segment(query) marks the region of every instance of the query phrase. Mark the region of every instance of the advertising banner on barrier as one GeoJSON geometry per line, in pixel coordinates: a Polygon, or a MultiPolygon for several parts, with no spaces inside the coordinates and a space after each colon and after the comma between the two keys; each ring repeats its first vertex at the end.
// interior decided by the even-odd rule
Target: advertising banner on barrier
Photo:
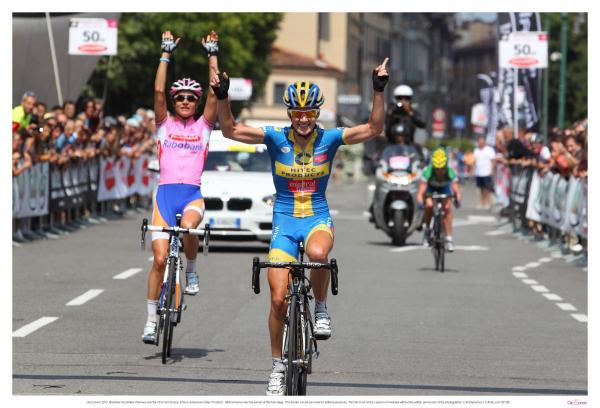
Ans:
{"type": "Polygon", "coordinates": [[[17,177],[13,177],[13,218],[20,218],[46,215],[49,211],[49,204],[48,200],[49,194],[49,163],[38,163],[26,170],[17,177]]]}
{"type": "Polygon", "coordinates": [[[567,232],[573,232],[577,233],[581,217],[580,210],[581,210],[580,201],[582,200],[583,192],[583,183],[581,179],[573,177],[571,177],[568,182],[568,187],[566,199],[564,222],[563,221],[562,231],[567,232]]]}
{"type": "Polygon", "coordinates": [[[537,171],[533,175],[531,181],[528,200],[526,214],[526,218],[532,220],[536,222],[542,222],[542,191],[543,191],[540,187],[540,183],[541,179],[537,171]]]}
{"type": "Polygon", "coordinates": [[[121,168],[124,168],[124,164],[119,163],[123,163],[120,159],[110,158],[101,158],[100,160],[99,183],[97,200],[102,201],[119,199],[125,197],[126,189],[121,173],[121,168]]]}
{"type": "Polygon", "coordinates": [[[509,206],[510,178],[510,172],[509,168],[502,163],[496,163],[495,182],[495,200],[503,207],[509,206]]]}
{"type": "Polygon", "coordinates": [[[155,186],[156,182],[155,178],[147,169],[150,159],[149,155],[142,155],[141,157],[133,160],[127,157],[122,157],[116,160],[113,158],[106,159],[104,158],[100,159],[100,165],[97,200],[100,201],[120,199],[136,194],[144,195],[151,194],[155,186]]]}
{"type": "Polygon", "coordinates": [[[578,234],[586,238],[588,237],[588,179],[587,177],[582,180],[582,188],[581,199],[579,203],[579,210],[578,212],[580,217],[579,219],[578,228],[575,230],[578,234]]]}

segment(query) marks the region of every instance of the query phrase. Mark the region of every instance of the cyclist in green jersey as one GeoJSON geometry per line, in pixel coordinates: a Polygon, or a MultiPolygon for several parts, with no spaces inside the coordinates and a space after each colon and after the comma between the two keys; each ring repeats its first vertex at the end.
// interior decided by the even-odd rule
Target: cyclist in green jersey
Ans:
{"type": "MultiPolygon", "coordinates": [[[[454,195],[455,206],[459,209],[462,199],[462,195],[459,188],[456,174],[452,168],[447,165],[448,159],[444,149],[438,148],[432,155],[431,163],[423,170],[420,184],[416,199],[418,207],[423,209],[424,196],[432,194],[432,193],[454,195]]],[[[454,246],[452,235],[452,223],[451,196],[443,201],[444,210],[443,223],[446,236],[447,246],[448,252],[453,252],[454,246]]],[[[424,215],[424,224],[423,245],[428,244],[428,238],[430,233],[429,228],[430,223],[433,212],[433,201],[430,197],[426,197],[424,215]]]]}

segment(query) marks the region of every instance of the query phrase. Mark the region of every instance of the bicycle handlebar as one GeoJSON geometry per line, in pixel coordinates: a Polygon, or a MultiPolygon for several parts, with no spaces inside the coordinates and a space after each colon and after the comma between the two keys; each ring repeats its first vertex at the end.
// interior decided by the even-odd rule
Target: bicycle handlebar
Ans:
{"type": "Polygon", "coordinates": [[[141,250],[145,249],[145,236],[147,231],[162,232],[166,232],[170,234],[187,234],[199,236],[202,235],[204,236],[204,246],[203,250],[205,256],[208,255],[208,248],[210,236],[210,228],[209,224],[205,224],[205,228],[203,229],[182,228],[177,226],[172,227],[168,227],[152,225],[148,225],[148,221],[145,217],[142,222],[141,231],[141,250]]]}
{"type": "Polygon", "coordinates": [[[256,294],[260,294],[260,270],[263,268],[285,268],[290,270],[299,268],[302,269],[329,269],[331,272],[331,290],[333,295],[338,295],[338,268],[336,259],[332,257],[330,263],[304,262],[260,262],[258,257],[253,257],[252,278],[252,288],[256,294]]]}

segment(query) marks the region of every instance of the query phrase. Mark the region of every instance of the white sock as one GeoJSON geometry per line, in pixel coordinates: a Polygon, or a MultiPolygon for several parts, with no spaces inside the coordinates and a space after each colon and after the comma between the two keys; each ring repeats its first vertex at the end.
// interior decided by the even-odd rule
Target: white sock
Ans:
{"type": "Polygon", "coordinates": [[[186,273],[196,273],[196,259],[189,259],[186,257],[187,262],[186,269],[186,273]]]}
{"type": "Polygon", "coordinates": [[[326,304],[326,300],[321,301],[315,298],[315,314],[318,312],[326,312],[327,310],[326,304]]]}
{"type": "Polygon", "coordinates": [[[452,241],[453,240],[451,235],[447,235],[449,236],[446,236],[447,241],[452,241]]]}
{"type": "Polygon", "coordinates": [[[158,304],[158,300],[153,300],[147,299],[147,314],[148,312],[147,322],[156,322],[156,313],[158,304]]]}
{"type": "Polygon", "coordinates": [[[272,357],[272,371],[275,372],[281,372],[281,373],[285,372],[285,366],[282,361],[282,358],[280,357],[272,357]]]}

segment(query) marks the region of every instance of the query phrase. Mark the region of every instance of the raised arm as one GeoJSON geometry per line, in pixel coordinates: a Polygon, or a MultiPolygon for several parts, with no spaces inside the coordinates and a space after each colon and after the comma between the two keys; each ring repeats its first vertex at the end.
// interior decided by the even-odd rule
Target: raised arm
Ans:
{"type": "Polygon", "coordinates": [[[386,69],[386,65],[389,59],[386,57],[382,63],[373,72],[373,85],[374,89],[372,110],[369,119],[367,123],[359,125],[346,129],[344,137],[346,144],[357,144],[368,140],[378,135],[383,131],[385,114],[384,109],[384,97],[383,92],[386,84],[389,78],[389,75],[386,69]]]}
{"type": "Polygon", "coordinates": [[[161,51],[162,51],[155,79],[154,100],[155,122],[159,123],[166,119],[167,115],[166,82],[168,64],[170,61],[170,56],[179,43],[181,39],[177,38],[174,42],[173,37],[170,31],[165,31],[162,35],[161,51]]]}
{"type": "MultiPolygon", "coordinates": [[[[218,59],[217,57],[219,52],[218,41],[218,34],[213,30],[206,38],[202,37],[201,42],[207,53],[209,65],[209,75],[208,82],[211,78],[219,73],[218,64],[218,59]]],[[[203,113],[204,118],[210,123],[214,125],[217,118],[217,99],[210,85],[207,94],[207,98],[203,113]]]]}
{"type": "Polygon", "coordinates": [[[251,144],[260,144],[264,142],[264,133],[262,129],[235,123],[227,97],[228,95],[229,79],[225,71],[223,74],[215,75],[211,78],[211,88],[213,89],[218,100],[217,107],[219,120],[222,132],[225,137],[241,142],[251,144]]]}

